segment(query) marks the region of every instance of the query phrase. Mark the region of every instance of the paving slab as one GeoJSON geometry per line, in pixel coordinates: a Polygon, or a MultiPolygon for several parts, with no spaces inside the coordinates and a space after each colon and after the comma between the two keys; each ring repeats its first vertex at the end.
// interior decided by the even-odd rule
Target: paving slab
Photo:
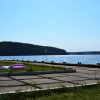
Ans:
{"type": "Polygon", "coordinates": [[[7,87],[3,88],[5,87],[0,87],[0,93],[9,92],[14,92],[20,90],[25,90],[23,91],[27,90],[31,90],[35,88],[31,86],[18,86],[16,87],[7,87]]]}
{"type": "Polygon", "coordinates": [[[23,80],[36,79],[40,79],[42,78],[37,75],[36,76],[34,75],[28,75],[30,76],[26,75],[24,76],[9,76],[11,77],[18,80],[23,80]]]}
{"type": "Polygon", "coordinates": [[[45,74],[43,75],[39,75],[39,77],[51,78],[58,77],[63,77],[67,75],[61,74],[45,74]]]}
{"type": "Polygon", "coordinates": [[[64,81],[68,82],[66,81],[70,82],[69,81],[71,82],[75,80],[80,80],[78,81],[85,80],[87,78],[82,78],[73,76],[69,76],[67,77],[58,77],[52,78],[58,80],[64,81]]]}
{"type": "Polygon", "coordinates": [[[8,81],[13,80],[8,77],[4,77],[0,76],[0,81],[5,81],[10,80],[8,81]]]}
{"type": "Polygon", "coordinates": [[[60,87],[61,85],[68,86],[76,85],[73,83],[63,82],[60,82],[56,83],[52,84],[54,83],[47,84],[44,84],[40,85],[42,84],[38,85],[36,85],[42,88],[51,88],[60,87]]]}
{"type": "Polygon", "coordinates": [[[80,77],[84,75],[84,74],[87,75],[89,75],[85,73],[81,73],[75,72],[77,73],[64,73],[66,74],[62,73],[62,74],[68,76],[80,76],[80,77]]]}
{"type": "Polygon", "coordinates": [[[7,86],[16,86],[20,85],[24,85],[26,84],[15,80],[10,80],[12,81],[0,81],[0,86],[4,86],[2,87],[7,86]]]}
{"type": "Polygon", "coordinates": [[[76,69],[78,70],[89,70],[90,68],[83,67],[79,67],[79,68],[76,69]]]}
{"type": "Polygon", "coordinates": [[[78,84],[76,85],[81,84],[82,85],[83,84],[87,84],[100,82],[100,80],[90,80],[78,81],[76,80],[72,83],[78,84]]]}
{"type": "Polygon", "coordinates": [[[94,75],[99,75],[100,77],[100,72],[94,72],[92,73],[85,73],[83,74],[94,75]]]}
{"type": "Polygon", "coordinates": [[[78,73],[94,73],[94,71],[82,70],[77,70],[78,73]]]}
{"type": "Polygon", "coordinates": [[[61,73],[62,75],[73,76],[77,74],[77,72],[75,73],[61,73]]]}
{"type": "Polygon", "coordinates": [[[90,68],[87,70],[92,71],[98,71],[99,70],[100,72],[100,68],[90,68]]]}
{"type": "Polygon", "coordinates": [[[33,79],[29,80],[31,79],[27,80],[21,80],[24,82],[31,84],[37,84],[35,85],[39,84],[37,85],[46,84],[54,83],[52,84],[59,82],[61,81],[59,81],[50,79],[44,78],[40,79],[33,79]]]}

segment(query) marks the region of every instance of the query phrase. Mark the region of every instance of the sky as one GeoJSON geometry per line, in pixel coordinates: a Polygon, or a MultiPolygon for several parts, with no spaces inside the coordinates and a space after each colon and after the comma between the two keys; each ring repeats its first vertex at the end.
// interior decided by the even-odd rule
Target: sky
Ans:
{"type": "Polygon", "coordinates": [[[60,48],[65,50],[68,52],[90,51],[100,51],[100,0],[0,0],[0,42],[4,41],[8,41],[25,43],[36,44],[34,45],[50,46],[60,48]]]}

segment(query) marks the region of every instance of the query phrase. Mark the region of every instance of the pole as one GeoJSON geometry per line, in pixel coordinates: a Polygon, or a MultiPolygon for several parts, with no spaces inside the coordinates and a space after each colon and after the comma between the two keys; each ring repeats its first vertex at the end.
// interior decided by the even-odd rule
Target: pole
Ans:
{"type": "Polygon", "coordinates": [[[46,57],[46,63],[47,61],[47,49],[45,49],[46,57]]]}

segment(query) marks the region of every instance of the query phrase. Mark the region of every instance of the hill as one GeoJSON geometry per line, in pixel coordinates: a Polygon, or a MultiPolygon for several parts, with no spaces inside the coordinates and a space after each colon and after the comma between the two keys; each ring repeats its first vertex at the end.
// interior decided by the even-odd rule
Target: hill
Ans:
{"type": "Polygon", "coordinates": [[[7,42],[3,41],[5,42],[0,42],[0,56],[7,56],[22,55],[47,55],[45,54],[50,55],[67,55],[68,54],[65,50],[53,47],[45,46],[36,45],[32,44],[25,43],[15,42],[7,42]],[[47,50],[47,53],[44,51],[47,50]]]}

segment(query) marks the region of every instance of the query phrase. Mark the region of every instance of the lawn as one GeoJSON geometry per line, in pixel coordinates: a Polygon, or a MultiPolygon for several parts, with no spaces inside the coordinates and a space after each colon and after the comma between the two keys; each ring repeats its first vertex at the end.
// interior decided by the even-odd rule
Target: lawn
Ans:
{"type": "MultiPolygon", "coordinates": [[[[73,68],[58,67],[60,66],[57,67],[56,65],[56,67],[47,65],[41,65],[31,64],[28,62],[26,63],[22,63],[25,65],[25,69],[17,70],[9,69],[11,70],[0,69],[0,73],[5,72],[20,72],[33,71],[49,71],[62,70],[68,70],[73,68]]],[[[15,62],[10,62],[0,61],[0,67],[3,66],[13,66],[11,65],[16,64],[19,62],[13,63],[15,62]]]]}
{"type": "Polygon", "coordinates": [[[63,88],[54,89],[56,90],[51,90],[48,88],[47,90],[41,91],[36,91],[32,92],[31,90],[31,92],[21,93],[17,91],[16,94],[4,94],[0,95],[0,100],[100,100],[100,85],[98,82],[98,84],[94,86],[90,86],[86,87],[88,86],[75,87],[67,88],[64,86],[61,87],[63,88]]]}

